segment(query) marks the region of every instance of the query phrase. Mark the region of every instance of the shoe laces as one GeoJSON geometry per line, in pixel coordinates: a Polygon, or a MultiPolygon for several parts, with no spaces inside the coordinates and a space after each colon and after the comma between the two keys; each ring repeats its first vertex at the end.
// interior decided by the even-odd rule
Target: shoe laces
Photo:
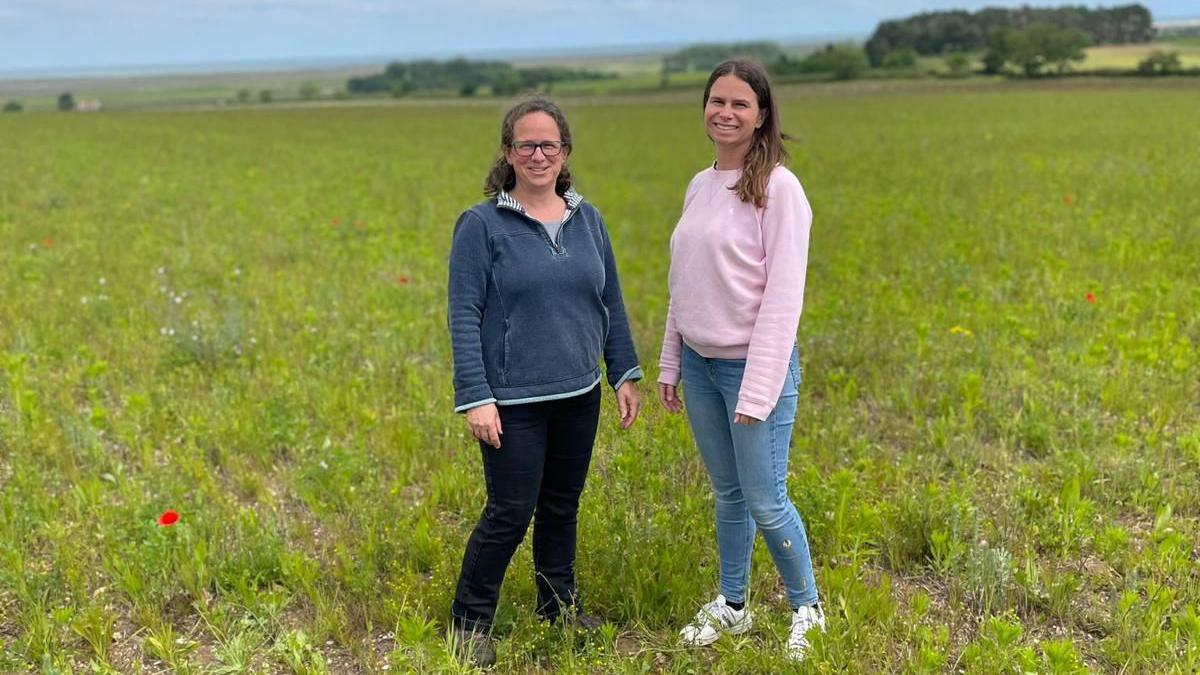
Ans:
{"type": "Polygon", "coordinates": [[[808,642],[806,635],[809,630],[815,626],[824,626],[824,618],[823,611],[817,606],[802,606],[793,612],[792,623],[789,639],[789,646],[807,646],[808,642]]]}
{"type": "Polygon", "coordinates": [[[718,598],[704,605],[697,614],[695,618],[695,624],[698,628],[706,625],[727,626],[732,625],[735,621],[735,610],[727,605],[722,598],[718,598]]]}

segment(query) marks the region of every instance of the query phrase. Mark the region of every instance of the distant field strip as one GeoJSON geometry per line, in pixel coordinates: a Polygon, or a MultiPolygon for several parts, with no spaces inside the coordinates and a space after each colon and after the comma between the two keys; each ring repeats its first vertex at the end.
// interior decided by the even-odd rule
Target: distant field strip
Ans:
{"type": "Polygon", "coordinates": [[[1124,69],[1134,69],[1143,60],[1155,51],[1177,52],[1180,58],[1181,64],[1184,68],[1200,67],[1200,44],[1191,44],[1153,43],[1148,45],[1132,45],[1093,47],[1085,50],[1086,59],[1080,66],[1082,70],[1119,68],[1124,69]]]}

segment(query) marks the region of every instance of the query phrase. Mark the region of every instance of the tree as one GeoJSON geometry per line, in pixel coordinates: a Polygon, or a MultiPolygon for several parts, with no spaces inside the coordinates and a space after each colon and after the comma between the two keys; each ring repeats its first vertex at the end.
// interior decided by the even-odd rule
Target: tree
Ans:
{"type": "Polygon", "coordinates": [[[908,46],[890,51],[883,59],[882,66],[888,69],[899,69],[912,68],[916,66],[918,55],[916,51],[908,46]]]}
{"type": "Polygon", "coordinates": [[[1176,72],[1182,69],[1182,64],[1179,53],[1180,52],[1174,51],[1169,52],[1161,50],[1155,50],[1138,64],[1138,72],[1145,75],[1164,75],[1176,72]]]}
{"type": "Polygon", "coordinates": [[[21,112],[23,109],[23,105],[18,101],[14,100],[10,100],[5,103],[3,110],[4,113],[12,113],[21,112]]]}
{"type": "Polygon", "coordinates": [[[950,52],[944,58],[944,62],[948,70],[952,76],[961,77],[969,75],[971,63],[970,58],[965,54],[961,52],[950,52]]]}
{"type": "Polygon", "coordinates": [[[400,97],[416,92],[458,93],[465,96],[476,95],[485,87],[497,95],[511,95],[523,90],[538,90],[549,91],[556,83],[566,81],[607,79],[616,76],[609,73],[556,66],[517,68],[510,63],[499,61],[477,61],[458,58],[446,61],[426,60],[389,63],[382,73],[349,79],[346,85],[348,92],[356,94],[369,94],[391,92],[392,96],[400,97]]]}
{"type": "Polygon", "coordinates": [[[858,78],[869,66],[868,58],[864,51],[852,45],[841,45],[827,44],[824,49],[812,53],[799,60],[792,59],[784,55],[770,63],[769,71],[778,75],[787,75],[807,73],[828,73],[832,79],[841,80],[858,78]]]}
{"type": "Polygon", "coordinates": [[[265,103],[271,103],[274,97],[273,92],[269,89],[263,89],[259,91],[259,98],[260,102],[265,103]]]}
{"type": "Polygon", "coordinates": [[[768,70],[773,73],[782,75],[802,73],[828,73],[831,79],[853,79],[859,77],[870,65],[865,52],[852,44],[827,44],[824,48],[805,56],[801,59],[791,59],[785,54],[769,63],[768,70]]]}
{"type": "Polygon", "coordinates": [[[985,74],[1000,74],[1003,70],[1004,65],[1008,60],[1008,48],[1010,35],[1012,31],[1006,28],[993,30],[989,36],[987,49],[982,58],[985,74]]]}
{"type": "Polygon", "coordinates": [[[1045,48],[1047,60],[1054,65],[1058,74],[1062,74],[1068,70],[1071,62],[1082,62],[1086,57],[1084,50],[1092,42],[1086,32],[1077,28],[1051,30],[1046,38],[1045,48]]]}
{"type": "Polygon", "coordinates": [[[402,79],[393,82],[390,90],[391,94],[394,98],[401,98],[406,96],[414,90],[415,86],[411,80],[406,79],[402,79]]]}
{"type": "Polygon", "coordinates": [[[320,93],[320,87],[316,82],[310,81],[304,81],[299,88],[299,95],[302,100],[313,100],[319,97],[320,93]]]}
{"type": "Polygon", "coordinates": [[[500,96],[511,96],[517,94],[522,85],[521,79],[515,72],[509,71],[502,71],[495,74],[490,83],[493,95],[500,96]]]}
{"type": "Polygon", "coordinates": [[[1006,60],[1013,63],[1028,77],[1037,76],[1045,65],[1047,60],[1044,51],[1042,40],[1046,30],[1051,28],[1043,24],[1036,24],[1024,30],[1013,32],[1008,35],[1006,60]]]}
{"type": "Polygon", "coordinates": [[[243,88],[238,90],[236,96],[238,103],[248,103],[252,97],[252,91],[248,88],[243,88]]]}
{"type": "Polygon", "coordinates": [[[917,40],[919,29],[917,25],[910,20],[904,21],[886,21],[879,24],[874,33],[866,43],[864,49],[872,66],[880,67],[888,54],[898,49],[909,48],[914,48],[917,40]]]}
{"type": "Polygon", "coordinates": [[[835,47],[831,46],[820,60],[836,80],[846,80],[858,78],[869,66],[868,58],[862,50],[851,46],[841,46],[835,47]]]}
{"type": "Polygon", "coordinates": [[[1089,43],[1087,34],[1078,29],[1059,29],[1044,23],[1034,23],[1021,30],[1007,34],[1006,44],[1006,60],[1017,66],[1028,77],[1034,77],[1041,74],[1043,68],[1053,64],[1059,74],[1065,72],[1071,61],[1082,61],[1085,57],[1083,49],[1089,43]]]}
{"type": "MultiPolygon", "coordinates": [[[[1015,8],[986,8],[974,13],[957,10],[921,13],[902,19],[881,22],[863,47],[873,67],[881,66],[889,53],[899,49],[911,48],[921,55],[945,54],[952,51],[972,52],[984,48],[995,51],[990,37],[997,32],[1021,30],[1036,24],[1044,24],[1059,30],[1079,30],[1094,44],[1148,43],[1155,35],[1152,17],[1148,9],[1141,5],[1133,4],[1104,9],[1092,9],[1082,6],[1036,8],[1026,5],[1015,8]]],[[[1057,64],[1065,68],[1066,60],[1057,64]]]]}
{"type": "Polygon", "coordinates": [[[691,45],[664,57],[662,71],[668,74],[692,70],[709,71],[723,61],[737,57],[746,57],[754,59],[764,64],[774,62],[784,55],[784,51],[777,43],[766,41],[730,43],[711,43],[691,45]]]}
{"type": "Polygon", "coordinates": [[[69,92],[64,92],[57,98],[57,108],[61,111],[72,111],[77,106],[73,95],[69,92]]]}
{"type": "MultiPolygon", "coordinates": [[[[389,76],[387,72],[383,73],[364,77],[355,77],[348,80],[346,86],[347,91],[358,94],[367,94],[390,91],[394,88],[392,83],[398,81],[407,81],[402,77],[393,78],[389,76]]],[[[391,67],[389,64],[389,71],[391,67]]]]}

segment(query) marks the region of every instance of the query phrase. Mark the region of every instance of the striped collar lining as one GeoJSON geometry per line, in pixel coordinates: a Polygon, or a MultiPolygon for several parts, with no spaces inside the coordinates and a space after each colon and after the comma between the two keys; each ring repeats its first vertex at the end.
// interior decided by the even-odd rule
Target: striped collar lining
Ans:
{"type": "MultiPolygon", "coordinates": [[[[523,205],[510,195],[507,191],[502,190],[496,195],[497,206],[516,211],[524,215],[528,215],[523,205]]],[[[583,200],[582,196],[572,189],[568,189],[563,197],[567,205],[567,214],[564,214],[563,222],[566,220],[567,215],[576,210],[583,200]]]]}

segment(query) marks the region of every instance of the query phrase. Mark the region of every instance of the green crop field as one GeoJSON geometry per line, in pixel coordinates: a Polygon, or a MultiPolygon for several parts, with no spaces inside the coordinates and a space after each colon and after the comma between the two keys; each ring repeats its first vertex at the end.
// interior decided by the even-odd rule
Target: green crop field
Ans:
{"type": "Polygon", "coordinates": [[[1200,46],[1181,39],[1179,42],[1158,42],[1142,45],[1118,45],[1087,48],[1085,60],[1076,67],[1082,70],[1107,69],[1136,69],[1140,62],[1155,52],[1176,52],[1179,56],[1183,68],[1200,67],[1200,46]]]}
{"type": "MultiPolygon", "coordinates": [[[[502,103],[442,106],[430,103],[354,108],[3,115],[0,128],[0,673],[362,673],[455,671],[443,634],[464,544],[485,497],[478,448],[451,409],[450,354],[444,316],[447,247],[456,214],[476,201],[494,150],[502,103]],[[175,525],[157,524],[167,509],[180,514],[175,525]]],[[[782,91],[793,162],[815,208],[808,287],[799,340],[805,372],[791,458],[790,491],[806,521],[829,622],[803,672],[1196,672],[1200,667],[1200,134],[1197,90],[1174,82],[1095,83],[1072,86],[985,86],[872,92],[866,85],[791,87],[782,91]]],[[[711,494],[684,420],[661,412],[645,382],[645,412],[630,432],[619,432],[610,391],[581,513],[578,573],[586,604],[609,623],[586,640],[535,621],[531,553],[523,544],[508,574],[497,619],[499,673],[785,672],[786,602],[761,539],[751,579],[756,628],[704,651],[679,648],[675,633],[717,589],[711,494]]],[[[666,304],[667,244],[688,178],[711,160],[694,97],[569,101],[577,187],[607,216],[640,356],[653,380],[666,304]]]]}

